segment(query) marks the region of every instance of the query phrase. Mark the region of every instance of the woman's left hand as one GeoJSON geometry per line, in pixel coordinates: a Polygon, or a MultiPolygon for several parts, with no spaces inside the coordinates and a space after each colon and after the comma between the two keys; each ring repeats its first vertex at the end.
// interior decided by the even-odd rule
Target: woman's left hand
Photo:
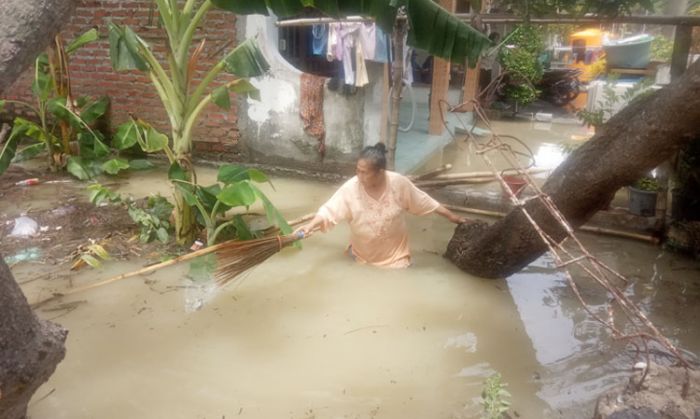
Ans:
{"type": "Polygon", "coordinates": [[[455,216],[451,221],[456,224],[471,223],[472,221],[464,217],[455,215],[455,216]]]}

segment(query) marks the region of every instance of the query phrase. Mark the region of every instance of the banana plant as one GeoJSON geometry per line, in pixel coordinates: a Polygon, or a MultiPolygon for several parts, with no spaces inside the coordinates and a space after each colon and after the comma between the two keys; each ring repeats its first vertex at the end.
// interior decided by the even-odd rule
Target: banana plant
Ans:
{"type": "MultiPolygon", "coordinates": [[[[269,69],[269,65],[253,40],[244,41],[215,64],[198,84],[194,82],[193,75],[206,41],[202,40],[192,51],[193,37],[207,12],[215,6],[208,0],[195,7],[195,1],[188,0],[180,7],[176,1],[157,0],[156,4],[167,36],[167,67],[156,58],[150,46],[129,27],[110,23],[109,30],[111,62],[115,70],[139,70],[147,72],[164,106],[170,122],[170,138],[159,133],[145,121],[133,119],[118,128],[116,140],[120,147],[126,144],[144,144],[155,141],[143,151],[150,152],[164,151],[171,164],[183,168],[183,181],[195,183],[196,177],[191,160],[191,153],[193,142],[193,130],[202,111],[210,102],[227,109],[230,105],[230,92],[257,98],[259,93],[245,78],[262,75],[269,69]],[[224,71],[239,77],[216,88],[210,88],[212,83],[224,71]]],[[[186,201],[181,188],[174,188],[176,240],[180,244],[187,244],[194,239],[196,232],[196,209],[186,201]]]]}
{"type": "Polygon", "coordinates": [[[54,46],[36,58],[34,70],[34,79],[31,87],[36,103],[11,100],[0,100],[0,112],[5,104],[13,104],[30,112],[35,118],[34,120],[18,117],[14,119],[12,130],[0,153],[0,175],[4,172],[13,160],[18,161],[33,157],[46,150],[49,168],[54,171],[64,168],[70,173],[81,179],[85,179],[103,171],[114,174],[117,170],[116,159],[110,159],[111,152],[105,143],[104,136],[90,127],[106,112],[108,105],[108,97],[94,99],[73,96],[71,86],[69,66],[69,56],[81,47],[96,40],[98,36],[96,29],[91,29],[66,45],[60,35],[55,36],[54,46]],[[17,151],[19,143],[26,138],[35,142],[17,151]]]}

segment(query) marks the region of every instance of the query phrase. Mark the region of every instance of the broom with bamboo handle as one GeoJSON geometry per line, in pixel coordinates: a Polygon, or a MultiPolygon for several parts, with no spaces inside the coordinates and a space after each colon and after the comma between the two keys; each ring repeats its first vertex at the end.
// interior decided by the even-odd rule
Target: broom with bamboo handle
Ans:
{"type": "MultiPolygon", "coordinates": [[[[36,308],[56,299],[80,293],[126,279],[145,274],[183,262],[187,261],[216,252],[224,252],[228,254],[232,252],[230,248],[240,248],[239,243],[250,243],[249,247],[254,247],[257,243],[250,242],[263,242],[267,240],[272,240],[276,243],[280,243],[277,238],[279,237],[284,247],[304,237],[293,237],[291,235],[283,236],[264,237],[260,239],[245,241],[229,241],[210,246],[175,258],[164,262],[151,265],[138,270],[122,274],[91,284],[80,287],[61,293],[55,293],[50,297],[32,304],[31,307],[36,308]]],[[[291,226],[299,225],[311,219],[316,214],[308,214],[287,223],[291,226]]],[[[224,284],[230,281],[230,279],[226,280],[226,274],[222,272],[223,278],[214,273],[220,283],[224,284]]],[[[275,227],[270,229],[266,230],[267,235],[279,230],[275,227]]],[[[241,270],[241,273],[255,266],[255,265],[241,270]]],[[[278,252],[274,251],[270,256],[278,252]]]]}

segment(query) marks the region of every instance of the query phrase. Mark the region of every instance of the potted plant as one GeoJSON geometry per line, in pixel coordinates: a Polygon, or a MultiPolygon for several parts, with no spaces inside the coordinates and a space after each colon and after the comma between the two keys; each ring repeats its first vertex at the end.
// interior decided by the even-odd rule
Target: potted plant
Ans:
{"type": "Polygon", "coordinates": [[[648,217],[654,216],[656,209],[657,194],[659,190],[659,185],[655,178],[649,177],[643,177],[638,180],[632,185],[628,186],[629,196],[629,211],[633,214],[648,217]]]}

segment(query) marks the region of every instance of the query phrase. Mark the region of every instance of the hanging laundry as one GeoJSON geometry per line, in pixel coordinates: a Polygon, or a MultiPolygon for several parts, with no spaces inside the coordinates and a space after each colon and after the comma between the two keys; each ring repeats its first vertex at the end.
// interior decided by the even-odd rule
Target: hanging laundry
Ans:
{"type": "Polygon", "coordinates": [[[363,55],[366,60],[374,60],[375,56],[376,48],[376,25],[372,22],[367,23],[362,23],[360,27],[359,34],[360,41],[362,45],[363,55]]]}
{"type": "Polygon", "coordinates": [[[357,55],[353,52],[357,43],[359,46],[359,31],[362,24],[360,23],[341,23],[339,32],[340,36],[340,47],[342,50],[342,58],[346,84],[351,85],[355,85],[355,77],[354,70],[357,66],[353,66],[353,60],[357,60],[357,55]]]}
{"type": "Polygon", "coordinates": [[[356,67],[355,87],[363,87],[369,83],[367,71],[366,66],[364,48],[362,42],[357,42],[355,46],[355,59],[356,67]]]}
{"type": "Polygon", "coordinates": [[[302,73],[301,77],[300,96],[300,114],[305,132],[311,136],[318,139],[319,144],[318,149],[321,156],[325,156],[325,126],[323,110],[324,87],[326,78],[307,73],[302,73]]]}
{"type": "Polygon", "coordinates": [[[403,74],[403,79],[405,83],[409,86],[413,84],[414,79],[413,74],[413,67],[411,58],[412,56],[413,49],[407,45],[407,33],[403,40],[403,65],[404,69],[403,74]]]}
{"type": "Polygon", "coordinates": [[[375,30],[375,51],[373,61],[384,63],[388,63],[390,61],[389,56],[389,43],[387,34],[379,27],[377,26],[375,30]]]}
{"type": "Polygon", "coordinates": [[[355,58],[352,53],[353,53],[353,41],[350,37],[348,38],[343,38],[342,45],[342,51],[343,53],[342,58],[343,68],[345,80],[345,84],[350,85],[354,85],[355,81],[355,76],[353,68],[353,59],[355,58]]]}
{"type": "Polygon", "coordinates": [[[327,46],[326,57],[328,61],[342,60],[342,41],[340,33],[341,23],[331,23],[328,27],[328,37],[327,46]]]}
{"type": "Polygon", "coordinates": [[[328,25],[313,25],[311,30],[312,36],[312,51],[313,55],[320,56],[326,55],[327,46],[328,40],[328,25]]]}

